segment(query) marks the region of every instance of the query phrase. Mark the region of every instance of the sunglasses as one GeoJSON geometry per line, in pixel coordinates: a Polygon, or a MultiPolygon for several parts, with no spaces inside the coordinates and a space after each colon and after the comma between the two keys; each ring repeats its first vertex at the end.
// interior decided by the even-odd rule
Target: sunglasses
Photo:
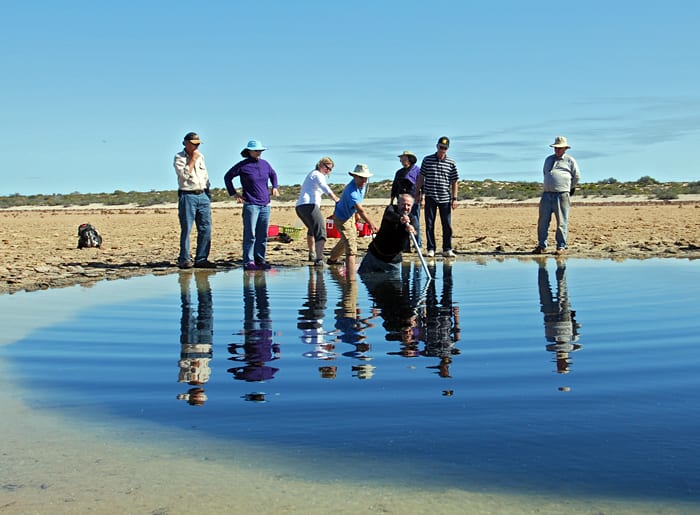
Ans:
{"type": "Polygon", "coordinates": [[[439,145],[438,148],[441,150],[447,150],[448,148],[448,147],[443,145],[439,145]]]}
{"type": "Polygon", "coordinates": [[[327,164],[326,163],[322,163],[322,164],[324,167],[325,168],[330,172],[331,172],[333,168],[327,164]]]}

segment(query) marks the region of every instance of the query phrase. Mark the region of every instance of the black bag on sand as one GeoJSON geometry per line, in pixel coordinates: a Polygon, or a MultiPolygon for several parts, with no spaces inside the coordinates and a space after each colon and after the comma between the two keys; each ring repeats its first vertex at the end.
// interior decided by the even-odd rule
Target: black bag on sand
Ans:
{"type": "Polygon", "coordinates": [[[90,224],[79,224],[78,231],[78,249],[87,248],[101,248],[102,238],[96,229],[90,224]]]}

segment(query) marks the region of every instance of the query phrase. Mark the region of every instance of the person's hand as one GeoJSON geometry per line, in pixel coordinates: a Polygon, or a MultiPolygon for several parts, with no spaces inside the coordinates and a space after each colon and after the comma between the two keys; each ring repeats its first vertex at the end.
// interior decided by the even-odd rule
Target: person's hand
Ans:
{"type": "Polygon", "coordinates": [[[272,191],[272,195],[276,197],[279,196],[279,190],[277,188],[273,188],[272,191]]]}
{"type": "Polygon", "coordinates": [[[236,194],[235,197],[237,203],[243,203],[243,199],[241,195],[240,194],[236,194]]]}

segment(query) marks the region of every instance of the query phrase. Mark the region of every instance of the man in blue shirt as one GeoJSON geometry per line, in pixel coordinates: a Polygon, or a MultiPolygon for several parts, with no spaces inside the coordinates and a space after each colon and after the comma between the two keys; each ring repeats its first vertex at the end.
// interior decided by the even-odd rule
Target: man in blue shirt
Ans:
{"type": "Polygon", "coordinates": [[[345,187],[335,208],[333,216],[334,223],[340,234],[340,240],[332,250],[328,261],[329,265],[341,265],[340,256],[345,253],[346,277],[354,280],[357,249],[357,229],[355,223],[355,214],[359,215],[368,225],[372,233],[377,233],[377,228],[361,204],[365,193],[365,186],[369,178],[373,175],[365,164],[358,164],[353,171],[349,173],[353,178],[345,187]]]}

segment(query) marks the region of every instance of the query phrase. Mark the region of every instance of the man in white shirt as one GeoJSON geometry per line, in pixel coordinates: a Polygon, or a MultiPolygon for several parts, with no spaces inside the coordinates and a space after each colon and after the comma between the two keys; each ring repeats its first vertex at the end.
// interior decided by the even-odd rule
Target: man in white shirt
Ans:
{"type": "Polygon", "coordinates": [[[178,212],[181,230],[178,266],[183,269],[195,268],[213,268],[217,266],[208,260],[211,244],[211,203],[210,184],[204,158],[198,149],[201,141],[197,133],[190,132],[185,135],[183,142],[184,149],[175,155],[174,166],[178,179],[178,212]],[[197,228],[197,243],[194,264],[190,256],[190,233],[194,223],[197,228]]]}

